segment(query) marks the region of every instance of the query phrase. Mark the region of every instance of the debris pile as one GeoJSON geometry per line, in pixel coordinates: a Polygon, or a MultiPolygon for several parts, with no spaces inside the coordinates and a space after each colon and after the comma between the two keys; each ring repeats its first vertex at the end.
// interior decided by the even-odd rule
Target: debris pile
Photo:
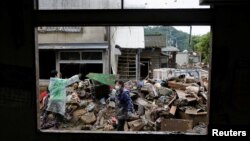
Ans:
{"type": "MultiPolygon", "coordinates": [[[[130,80],[125,83],[125,87],[130,90],[130,96],[133,101],[135,112],[138,118],[133,118],[126,121],[124,128],[125,131],[169,131],[192,132],[200,134],[206,134],[207,122],[208,78],[207,76],[203,76],[200,80],[193,77],[180,75],[181,76],[170,78],[166,80],[144,80],[139,82],[130,80]]],[[[118,110],[116,101],[110,101],[108,97],[115,96],[115,90],[110,87],[103,87],[101,91],[96,90],[97,86],[87,78],[86,80],[75,83],[68,87],[67,92],[65,121],[60,128],[62,129],[77,130],[106,131],[116,131],[118,121],[117,116],[118,110]],[[108,93],[101,93],[106,92],[104,88],[108,89],[108,93]]]]}

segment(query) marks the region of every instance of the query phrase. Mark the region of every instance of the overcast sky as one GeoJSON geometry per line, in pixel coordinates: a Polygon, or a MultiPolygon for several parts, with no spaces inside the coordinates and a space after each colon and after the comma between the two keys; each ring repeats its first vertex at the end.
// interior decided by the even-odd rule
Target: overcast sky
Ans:
{"type": "Polygon", "coordinates": [[[131,7],[136,8],[143,8],[141,7],[148,8],[209,8],[209,6],[200,6],[199,4],[199,0],[124,0],[124,7],[131,8],[131,7]]]}
{"type": "MultiPolygon", "coordinates": [[[[208,33],[210,30],[210,26],[192,26],[192,35],[202,35],[208,33]]],[[[173,26],[178,30],[180,30],[189,34],[190,32],[190,26],[173,26]]]]}
{"type": "MultiPolygon", "coordinates": [[[[180,8],[209,8],[209,6],[200,6],[199,3],[200,0],[124,0],[124,7],[127,8],[172,8],[170,9],[175,8],[173,9],[180,8]]],[[[201,35],[205,34],[210,31],[210,26],[192,26],[192,35],[201,35]]],[[[190,26],[173,26],[178,30],[180,30],[184,32],[189,33],[190,31],[190,26]]]]}

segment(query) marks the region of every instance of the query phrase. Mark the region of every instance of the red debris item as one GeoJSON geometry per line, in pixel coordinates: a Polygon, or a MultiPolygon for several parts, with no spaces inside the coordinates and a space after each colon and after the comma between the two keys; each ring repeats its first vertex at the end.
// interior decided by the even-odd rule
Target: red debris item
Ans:
{"type": "Polygon", "coordinates": [[[112,125],[116,125],[117,123],[117,119],[114,117],[112,117],[111,120],[112,125]]]}
{"type": "Polygon", "coordinates": [[[40,93],[39,99],[40,103],[42,102],[45,96],[47,96],[47,93],[48,92],[44,91],[40,93]]]}
{"type": "Polygon", "coordinates": [[[114,88],[114,86],[110,85],[109,88],[111,90],[115,89],[114,88]]]}

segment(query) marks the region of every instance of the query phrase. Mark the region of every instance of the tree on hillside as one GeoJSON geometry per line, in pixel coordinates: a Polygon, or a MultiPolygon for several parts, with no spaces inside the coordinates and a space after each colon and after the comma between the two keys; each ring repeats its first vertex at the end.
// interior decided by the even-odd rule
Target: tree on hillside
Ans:
{"type": "Polygon", "coordinates": [[[206,34],[201,36],[192,36],[192,40],[191,45],[192,50],[196,52],[199,52],[201,55],[202,62],[207,63],[209,62],[209,59],[211,55],[209,54],[211,54],[210,49],[210,32],[206,34]]]}
{"type": "Polygon", "coordinates": [[[171,26],[148,26],[150,27],[145,27],[144,30],[145,35],[164,35],[166,38],[167,42],[167,46],[177,46],[180,51],[186,50],[190,50],[189,47],[188,42],[189,38],[189,34],[185,33],[186,32],[179,31],[173,27],[171,26]]]}

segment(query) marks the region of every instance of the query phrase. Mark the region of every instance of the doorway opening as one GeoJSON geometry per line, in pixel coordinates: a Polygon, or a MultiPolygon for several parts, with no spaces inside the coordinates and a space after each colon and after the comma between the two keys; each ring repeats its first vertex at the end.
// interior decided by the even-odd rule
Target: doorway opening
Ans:
{"type": "Polygon", "coordinates": [[[140,63],[141,61],[140,65],[141,75],[141,80],[145,79],[149,74],[150,70],[149,69],[150,62],[149,64],[149,59],[141,59],[140,63]]]}

